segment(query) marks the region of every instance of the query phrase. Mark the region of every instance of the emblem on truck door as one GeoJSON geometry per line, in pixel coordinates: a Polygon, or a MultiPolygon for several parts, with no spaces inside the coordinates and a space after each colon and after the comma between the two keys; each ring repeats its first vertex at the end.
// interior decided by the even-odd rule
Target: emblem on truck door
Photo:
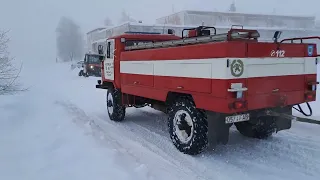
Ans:
{"type": "Polygon", "coordinates": [[[230,67],[231,72],[232,76],[236,77],[240,77],[243,74],[244,70],[244,64],[242,60],[238,59],[237,60],[233,60],[230,67]]]}

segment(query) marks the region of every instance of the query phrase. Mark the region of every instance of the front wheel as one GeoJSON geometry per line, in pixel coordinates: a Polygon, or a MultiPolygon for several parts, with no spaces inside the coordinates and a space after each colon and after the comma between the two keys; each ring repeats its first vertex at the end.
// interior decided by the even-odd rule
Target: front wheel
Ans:
{"type": "Polygon", "coordinates": [[[78,76],[83,76],[83,70],[80,70],[78,74],[78,76]]]}
{"type": "Polygon", "coordinates": [[[207,120],[206,115],[203,111],[197,109],[194,104],[192,99],[188,97],[179,97],[170,107],[168,113],[169,117],[168,118],[168,123],[170,136],[173,143],[178,150],[186,154],[193,155],[199,154],[207,147],[208,141],[207,132],[208,134],[208,124],[207,120]]]}
{"type": "Polygon", "coordinates": [[[119,122],[124,120],[125,116],[125,109],[126,109],[122,104],[121,97],[121,93],[119,90],[111,88],[108,89],[106,100],[107,102],[107,109],[110,120],[119,122]]]}
{"type": "Polygon", "coordinates": [[[90,75],[87,71],[85,74],[84,72],[84,77],[89,77],[90,75]]]}

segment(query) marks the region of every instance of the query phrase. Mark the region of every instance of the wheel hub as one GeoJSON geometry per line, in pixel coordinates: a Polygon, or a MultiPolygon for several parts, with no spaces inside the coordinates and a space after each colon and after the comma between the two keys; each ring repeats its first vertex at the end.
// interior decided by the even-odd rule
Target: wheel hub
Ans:
{"type": "Polygon", "coordinates": [[[188,143],[191,139],[193,135],[193,132],[194,128],[192,119],[188,112],[187,112],[183,110],[179,110],[175,115],[174,122],[174,131],[178,138],[182,143],[188,143]]]}
{"type": "Polygon", "coordinates": [[[113,102],[110,100],[108,100],[107,103],[107,107],[113,107],[113,102]]]}
{"type": "Polygon", "coordinates": [[[180,115],[180,121],[177,122],[177,125],[180,131],[184,131],[186,132],[189,137],[191,133],[191,126],[189,126],[185,118],[186,118],[186,114],[184,113],[180,115]]]}
{"type": "Polygon", "coordinates": [[[114,110],[113,103],[113,98],[111,93],[108,93],[107,98],[107,109],[109,113],[109,114],[113,114],[113,108],[114,110]]]}

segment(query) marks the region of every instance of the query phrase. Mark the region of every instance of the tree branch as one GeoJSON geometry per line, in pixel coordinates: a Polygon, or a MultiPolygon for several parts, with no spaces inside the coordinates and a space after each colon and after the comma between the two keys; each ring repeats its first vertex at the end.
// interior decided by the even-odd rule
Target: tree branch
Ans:
{"type": "Polygon", "coordinates": [[[13,60],[14,59],[9,56],[8,48],[8,44],[10,39],[6,36],[9,31],[1,31],[0,29],[0,95],[9,94],[11,94],[20,91],[24,91],[28,89],[20,89],[18,84],[16,82],[19,76],[22,69],[22,63],[19,69],[15,68],[13,65],[13,60]]]}

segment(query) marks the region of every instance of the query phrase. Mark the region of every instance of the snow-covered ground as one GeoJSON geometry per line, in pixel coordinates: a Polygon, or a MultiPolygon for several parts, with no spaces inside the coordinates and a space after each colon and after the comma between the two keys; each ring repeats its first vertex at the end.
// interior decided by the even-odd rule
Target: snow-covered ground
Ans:
{"type": "MultiPolygon", "coordinates": [[[[22,73],[22,80],[26,86],[30,86],[29,91],[11,96],[0,96],[0,112],[1,116],[0,137],[0,180],[51,180],[90,179],[94,180],[117,179],[139,180],[148,179],[152,180],[177,179],[189,180],[197,179],[232,180],[236,179],[257,180],[286,180],[318,180],[320,176],[320,126],[295,121],[291,130],[280,132],[268,140],[249,139],[242,136],[232,127],[231,132],[229,145],[219,146],[214,150],[210,149],[198,156],[189,156],[178,152],[172,144],[167,132],[166,118],[163,113],[148,108],[138,109],[128,109],[127,120],[121,123],[116,123],[109,120],[105,106],[105,97],[106,91],[95,89],[96,78],[86,78],[78,77],[76,71],[70,71],[70,66],[65,64],[39,65],[26,64],[22,73]]],[[[315,112],[319,110],[315,107],[315,112]]]]}
{"type": "MultiPolygon", "coordinates": [[[[317,101],[309,103],[312,109],[312,115],[311,117],[307,117],[302,114],[299,112],[293,109],[293,114],[299,117],[309,118],[320,121],[320,86],[318,86],[317,93],[317,101]]],[[[301,104],[301,107],[306,114],[310,114],[310,112],[306,104],[304,103],[305,104],[301,104]]],[[[317,69],[317,81],[320,81],[320,67],[318,64],[317,69]]]]}

